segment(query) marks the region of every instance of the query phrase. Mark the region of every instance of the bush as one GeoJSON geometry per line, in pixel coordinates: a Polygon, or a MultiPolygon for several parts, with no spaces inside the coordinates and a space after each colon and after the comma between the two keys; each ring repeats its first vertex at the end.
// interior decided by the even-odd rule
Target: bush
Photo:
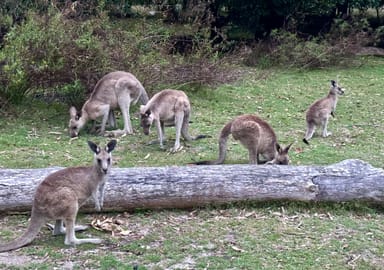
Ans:
{"type": "Polygon", "coordinates": [[[269,40],[262,42],[256,44],[252,53],[245,60],[246,65],[257,65],[263,68],[274,66],[296,67],[303,68],[314,68],[332,66],[337,66],[349,64],[352,60],[354,51],[353,50],[356,43],[353,43],[349,37],[343,38],[339,38],[336,43],[333,39],[331,43],[327,39],[321,38],[314,38],[314,37],[306,39],[301,38],[295,33],[280,29],[276,29],[271,32],[269,40]]]}
{"type": "Polygon", "coordinates": [[[291,33],[283,30],[273,30],[270,37],[273,48],[271,52],[271,56],[277,64],[300,67],[316,67],[332,65],[332,57],[329,52],[329,47],[327,43],[317,38],[311,38],[304,40],[298,37],[295,33],[291,33]]]}
{"type": "Polygon", "coordinates": [[[376,29],[375,28],[373,39],[374,39],[373,44],[375,46],[382,48],[384,48],[384,26],[381,26],[376,29]]]}
{"type": "Polygon", "coordinates": [[[51,88],[56,89],[60,85],[70,84],[77,80],[81,81],[87,85],[95,75],[100,73],[109,68],[109,59],[101,43],[96,36],[92,34],[103,24],[103,18],[99,18],[87,21],[82,23],[64,19],[62,15],[58,13],[41,17],[31,12],[28,16],[25,22],[19,26],[14,27],[6,36],[4,47],[0,55],[0,61],[4,61],[3,72],[7,85],[3,90],[5,95],[11,102],[15,103],[20,102],[27,93],[42,88],[51,88]]]}
{"type": "Polygon", "coordinates": [[[81,104],[99,79],[108,72],[115,70],[123,70],[128,71],[136,75],[146,88],[159,90],[160,86],[173,87],[180,85],[195,85],[196,81],[200,85],[212,85],[223,80],[222,71],[224,67],[219,63],[209,40],[204,37],[206,33],[195,33],[190,29],[186,28],[193,38],[193,49],[187,54],[172,54],[169,48],[172,41],[171,37],[177,35],[180,30],[173,30],[169,25],[165,25],[159,20],[124,20],[110,21],[108,16],[101,14],[86,20],[68,19],[59,12],[50,12],[43,17],[32,12],[27,15],[25,22],[15,27],[6,35],[3,49],[0,52],[0,62],[4,63],[1,76],[3,87],[0,91],[0,96],[4,96],[13,103],[21,102],[24,97],[30,95],[51,100],[56,98],[69,104],[81,104]],[[73,90],[75,94],[81,89],[85,91],[83,95],[67,95],[73,90]],[[202,72],[202,65],[209,67],[211,72],[202,72]]]}

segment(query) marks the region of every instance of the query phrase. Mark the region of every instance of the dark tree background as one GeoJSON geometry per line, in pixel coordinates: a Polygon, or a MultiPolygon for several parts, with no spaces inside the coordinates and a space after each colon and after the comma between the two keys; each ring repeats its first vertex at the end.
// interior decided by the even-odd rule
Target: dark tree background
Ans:
{"type": "MultiPolygon", "coordinates": [[[[133,5],[157,6],[159,10],[164,11],[165,16],[169,16],[168,20],[175,21],[182,21],[184,17],[199,16],[204,18],[211,26],[221,28],[225,26],[241,27],[250,31],[258,38],[263,37],[273,29],[287,26],[289,22],[294,21],[305,34],[316,34],[327,30],[333,19],[337,17],[344,18],[350,14],[351,10],[365,11],[370,8],[376,10],[378,16],[384,0],[315,0],[311,1],[303,0],[210,0],[206,1],[200,0],[133,0],[129,1],[117,0],[53,0],[49,1],[43,0],[1,0],[0,12],[5,15],[11,15],[14,23],[21,22],[29,10],[34,10],[44,13],[51,6],[61,10],[66,10],[72,16],[92,16],[105,11],[112,17],[127,17],[132,15],[130,10],[133,5]],[[190,12],[194,9],[201,12],[190,12]]],[[[3,34],[6,29],[1,29],[3,34]]]]}
{"type": "MultiPolygon", "coordinates": [[[[346,59],[356,51],[355,47],[371,45],[384,47],[384,28],[380,13],[384,0],[179,0],[0,0],[0,107],[7,103],[18,104],[28,95],[38,96],[49,95],[71,105],[80,105],[100,77],[108,71],[119,69],[142,75],[139,79],[150,88],[155,88],[162,83],[170,84],[211,83],[222,75],[203,78],[200,66],[209,66],[212,71],[222,66],[216,60],[218,55],[222,56],[245,43],[254,47],[265,42],[265,46],[255,50],[244,62],[250,65],[258,64],[260,56],[270,56],[265,63],[286,65],[281,59],[303,59],[295,65],[310,67],[332,65],[346,59]],[[125,26],[131,17],[136,22],[142,18],[152,18],[155,24],[147,29],[133,29],[125,26]],[[177,33],[176,25],[186,24],[191,30],[187,33],[177,33]],[[363,19],[351,20],[352,12],[357,15],[370,14],[363,19]],[[322,52],[317,55],[310,55],[313,47],[322,52]],[[159,66],[163,59],[168,59],[168,66],[159,66]],[[167,56],[176,54],[181,58],[177,61],[167,56]],[[270,53],[280,52],[282,57],[270,53]],[[270,50],[274,47],[280,46],[279,50],[270,50]],[[157,21],[170,25],[165,27],[157,21]],[[312,42],[306,47],[306,41],[312,42]],[[364,41],[369,36],[370,42],[364,41]],[[142,7],[143,12],[136,11],[142,7]]],[[[145,27],[145,20],[141,24],[145,27]]]]}

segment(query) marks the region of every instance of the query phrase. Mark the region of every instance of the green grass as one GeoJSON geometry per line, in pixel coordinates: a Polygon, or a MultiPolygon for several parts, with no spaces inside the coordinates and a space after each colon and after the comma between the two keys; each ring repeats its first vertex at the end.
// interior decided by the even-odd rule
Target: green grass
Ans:
{"type": "MultiPolygon", "coordinates": [[[[320,269],[376,269],[384,269],[384,231],[382,207],[357,203],[333,204],[307,203],[266,202],[262,203],[232,204],[220,207],[214,206],[189,210],[140,211],[118,216],[124,221],[122,228],[131,232],[124,236],[93,230],[78,234],[78,237],[97,236],[107,240],[105,244],[98,246],[88,245],[71,248],[63,246],[63,237],[53,237],[48,230],[43,230],[31,246],[12,252],[10,256],[26,256],[31,259],[19,267],[0,264],[0,268],[17,269],[44,269],[61,268],[70,261],[74,269],[131,269],[133,265],[138,265],[140,269],[320,269]]],[[[217,158],[217,137],[224,124],[235,116],[245,113],[257,113],[274,127],[281,144],[286,145],[294,141],[290,156],[293,165],[310,164],[326,165],[350,158],[362,159],[377,167],[383,167],[384,149],[383,143],[384,58],[361,58],[361,66],[345,69],[330,69],[305,71],[276,69],[268,70],[247,69],[237,83],[189,93],[193,111],[190,131],[193,135],[206,134],[213,137],[183,144],[185,149],[175,154],[161,150],[157,144],[147,145],[149,141],[157,139],[154,128],[150,136],[143,136],[139,127],[137,112],[133,114],[134,135],[120,138],[114,156],[114,167],[162,166],[183,165],[198,160],[217,158]],[[346,92],[339,100],[335,118],[330,121],[329,130],[334,134],[326,139],[317,136],[312,139],[310,147],[302,143],[305,130],[304,112],[314,100],[326,95],[331,79],[338,77],[346,92]]],[[[70,141],[66,129],[68,118],[68,108],[59,104],[47,104],[30,102],[13,109],[0,119],[0,168],[26,168],[85,165],[90,163],[92,156],[85,141],[107,142],[108,138],[98,137],[82,132],[79,139],[70,141]]],[[[27,216],[0,216],[0,239],[11,239],[21,234],[27,223],[27,216]]],[[[248,155],[246,150],[231,138],[226,163],[247,163],[248,155]]],[[[81,215],[79,223],[88,223],[101,215],[81,215]]],[[[169,149],[175,137],[173,128],[166,128],[169,149]]],[[[106,216],[117,217],[112,213],[106,216]]]]}
{"type": "MultiPolygon", "coordinates": [[[[24,269],[52,269],[70,261],[75,269],[129,269],[134,265],[138,265],[140,269],[256,269],[318,269],[319,265],[326,269],[382,269],[384,247],[383,243],[384,237],[383,213],[380,208],[361,205],[341,204],[336,207],[319,203],[315,205],[292,203],[274,203],[240,204],[224,207],[211,207],[186,211],[175,210],[149,211],[132,213],[124,218],[122,214],[117,217],[124,221],[122,228],[132,232],[127,236],[112,236],[106,231],[102,237],[107,241],[100,246],[86,245],[75,247],[65,247],[60,243],[64,238],[51,236],[49,231],[44,229],[31,246],[12,252],[8,256],[29,256],[35,260],[44,261],[26,263],[24,269]]],[[[98,234],[94,230],[84,233],[78,233],[78,238],[98,234]]],[[[116,214],[110,214],[105,217],[116,217],[116,214]]],[[[84,217],[80,217],[80,222],[84,223],[84,217]]],[[[92,218],[101,218],[97,214],[92,218]]]]}
{"type": "MultiPolygon", "coordinates": [[[[239,114],[248,113],[257,113],[271,124],[278,135],[280,142],[284,145],[295,142],[290,155],[293,164],[328,164],[351,158],[359,158],[381,168],[382,164],[384,146],[381,142],[383,130],[382,119],[384,113],[382,109],[384,81],[380,79],[384,73],[382,59],[360,59],[363,64],[359,67],[347,69],[336,69],[305,71],[287,70],[276,70],[270,71],[248,70],[244,78],[231,85],[223,85],[213,89],[204,89],[199,92],[189,93],[193,109],[191,129],[191,134],[207,134],[212,138],[186,143],[183,151],[170,156],[166,151],[162,151],[157,144],[147,145],[148,142],[157,138],[155,128],[149,136],[143,136],[138,123],[137,107],[134,108],[133,119],[135,134],[119,139],[117,150],[115,154],[116,167],[181,165],[202,159],[214,159],[217,155],[217,137],[224,124],[239,114]],[[312,139],[309,147],[301,143],[305,130],[304,114],[307,107],[316,99],[325,96],[329,88],[330,80],[339,76],[341,85],[347,89],[345,95],[340,97],[336,112],[336,118],[330,120],[329,129],[334,135],[325,139],[317,136],[312,139]],[[269,73],[266,79],[259,79],[263,72],[269,73]]],[[[66,131],[68,119],[68,108],[59,104],[42,104],[30,102],[13,110],[10,116],[0,119],[0,124],[3,128],[0,137],[0,167],[17,168],[28,168],[54,166],[70,166],[88,163],[91,157],[86,144],[87,139],[105,142],[106,138],[96,137],[83,131],[78,140],[70,141],[66,131]]],[[[227,163],[247,163],[247,152],[238,142],[230,140],[228,146],[229,150],[227,163]]],[[[169,139],[167,147],[171,147],[175,137],[173,128],[166,128],[166,134],[169,139]]],[[[119,119],[120,127],[123,122],[119,119]]]]}

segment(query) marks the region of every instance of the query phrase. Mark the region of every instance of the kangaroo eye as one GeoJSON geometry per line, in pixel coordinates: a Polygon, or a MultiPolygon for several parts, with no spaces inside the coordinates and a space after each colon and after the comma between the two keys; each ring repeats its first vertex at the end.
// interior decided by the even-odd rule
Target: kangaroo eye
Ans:
{"type": "Polygon", "coordinates": [[[98,164],[101,165],[102,161],[101,159],[97,159],[98,164]]]}
{"type": "Polygon", "coordinates": [[[108,164],[112,163],[111,162],[111,159],[109,157],[107,160],[108,164]]]}

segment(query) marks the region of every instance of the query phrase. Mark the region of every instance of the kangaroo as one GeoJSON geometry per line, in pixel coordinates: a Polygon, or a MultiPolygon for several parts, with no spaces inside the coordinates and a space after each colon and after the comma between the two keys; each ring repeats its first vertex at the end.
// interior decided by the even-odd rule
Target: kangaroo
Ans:
{"type": "Polygon", "coordinates": [[[70,116],[69,127],[69,131],[70,137],[77,137],[79,132],[90,119],[94,120],[102,116],[100,135],[104,135],[107,120],[113,127],[115,123],[112,110],[119,107],[122,113],[124,122],[124,130],[115,130],[109,133],[109,135],[118,136],[133,133],[129,111],[131,103],[136,104],[139,98],[142,104],[146,104],[148,101],[148,96],[145,89],[136,77],[130,73],[121,71],[115,71],[108,74],[98,81],[89,99],[84,104],[80,112],[77,111],[75,107],[71,107],[69,111],[70,116]]]}
{"type": "Polygon", "coordinates": [[[8,251],[20,248],[32,242],[39,232],[41,228],[48,220],[56,219],[52,235],[65,234],[64,245],[75,245],[85,243],[90,243],[99,244],[103,240],[95,238],[77,239],[74,232],[80,230],[85,230],[88,226],[75,226],[75,221],[79,207],[85,203],[90,196],[94,199],[96,210],[100,210],[103,206],[104,190],[112,162],[111,152],[115,148],[116,140],[111,140],[104,149],[89,140],[88,144],[90,148],[94,153],[94,162],[93,166],[85,167],[71,167],[60,170],[49,175],[40,183],[36,190],[33,202],[30,222],[26,232],[20,237],[6,244],[0,245],[0,252],[8,251]],[[63,225],[63,220],[65,223],[65,228],[63,225]]]}
{"type": "Polygon", "coordinates": [[[219,138],[219,156],[217,160],[209,161],[201,161],[193,164],[200,165],[211,165],[222,164],[225,160],[227,148],[227,141],[230,134],[231,134],[235,140],[239,140],[244,147],[248,149],[249,153],[249,164],[260,164],[264,163],[286,165],[289,163],[288,151],[292,144],[288,145],[287,147],[283,148],[277,143],[277,139],[274,131],[270,125],[259,117],[251,114],[245,114],[237,117],[225,125],[221,131],[219,138]],[[261,154],[266,160],[259,159],[261,154]]]}
{"type": "Polygon", "coordinates": [[[338,83],[331,79],[331,85],[330,90],[327,96],[314,102],[308,109],[306,113],[306,120],[307,128],[305,136],[303,142],[309,145],[308,139],[311,139],[314,133],[317,126],[322,126],[322,137],[326,137],[331,135],[332,133],[327,131],[327,127],[330,116],[334,117],[334,114],[336,107],[338,99],[338,95],[343,95],[345,90],[339,87],[338,83]]]}
{"type": "Polygon", "coordinates": [[[168,126],[174,124],[176,131],[176,138],[174,147],[169,151],[173,153],[181,150],[180,143],[180,135],[182,135],[184,139],[188,141],[200,139],[207,137],[204,135],[199,135],[195,137],[191,137],[188,132],[189,126],[189,121],[191,110],[190,102],[186,94],[182,91],[169,89],[165,89],[157,93],[150,99],[146,105],[140,105],[140,119],[144,134],[149,136],[151,124],[155,121],[160,147],[164,148],[163,142],[165,141],[164,125],[168,126]]]}

